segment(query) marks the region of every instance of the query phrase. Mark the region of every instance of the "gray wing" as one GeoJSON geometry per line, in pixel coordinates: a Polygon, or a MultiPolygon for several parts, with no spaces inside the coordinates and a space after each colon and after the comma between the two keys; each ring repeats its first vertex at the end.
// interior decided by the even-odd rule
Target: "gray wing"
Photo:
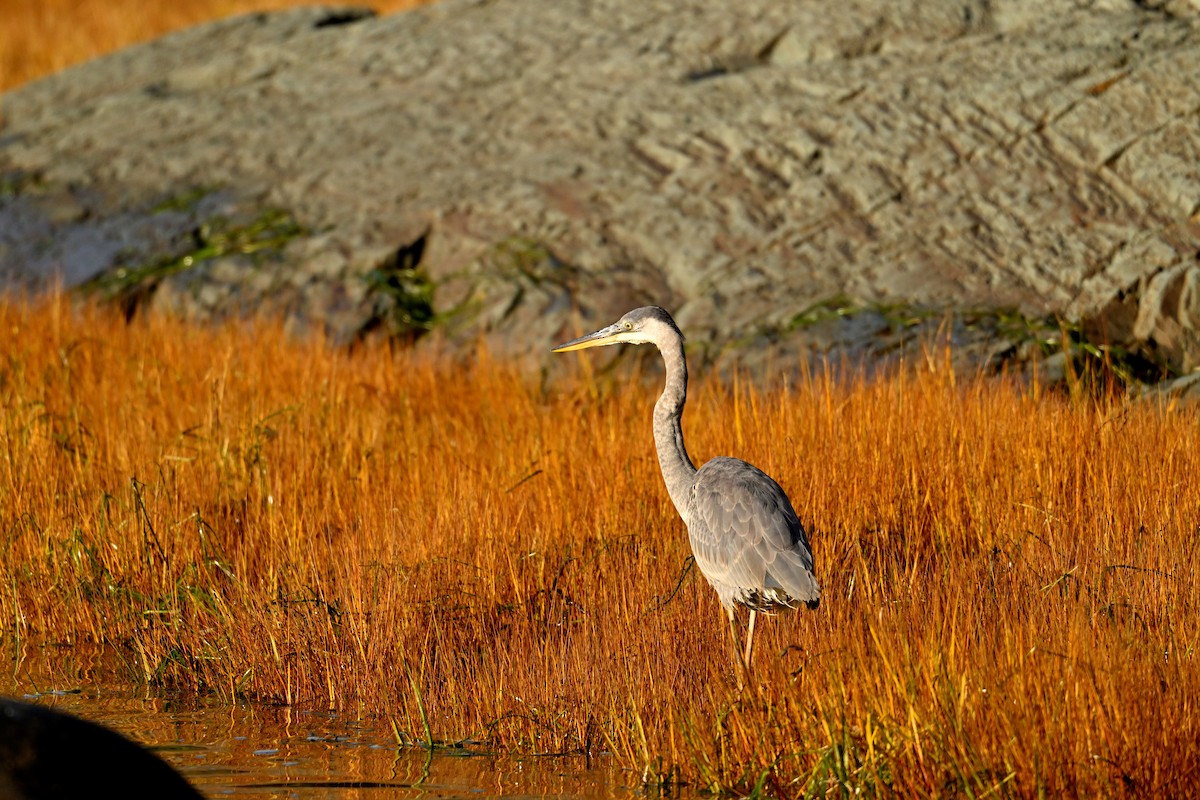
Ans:
{"type": "Polygon", "coordinates": [[[746,462],[730,458],[717,458],[709,461],[697,472],[688,504],[687,527],[697,566],[713,586],[724,606],[731,607],[734,602],[762,610],[780,605],[793,606],[801,602],[813,605],[819,600],[820,589],[813,572],[813,560],[806,534],[786,494],[772,478],[746,462]]]}

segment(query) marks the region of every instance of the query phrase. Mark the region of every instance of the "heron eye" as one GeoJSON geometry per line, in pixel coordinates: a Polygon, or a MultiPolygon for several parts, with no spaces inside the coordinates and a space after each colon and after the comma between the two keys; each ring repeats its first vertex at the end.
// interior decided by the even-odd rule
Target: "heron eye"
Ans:
{"type": "Polygon", "coordinates": [[[625,330],[627,331],[631,331],[633,326],[631,322],[626,321],[622,323],[625,330]]]}

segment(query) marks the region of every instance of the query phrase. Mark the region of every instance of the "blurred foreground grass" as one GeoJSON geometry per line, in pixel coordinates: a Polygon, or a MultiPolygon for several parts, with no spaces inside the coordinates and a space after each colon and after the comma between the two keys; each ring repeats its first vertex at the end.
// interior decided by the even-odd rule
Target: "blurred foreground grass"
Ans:
{"type": "MultiPolygon", "coordinates": [[[[0,93],[23,83],[135,43],[146,41],[170,31],[237,14],[273,10],[303,5],[340,5],[336,3],[316,3],[299,0],[177,0],[167,3],[138,0],[0,0],[0,93]]],[[[370,6],[382,14],[422,5],[429,0],[378,0],[370,3],[340,3],[346,5],[370,6]]]]}

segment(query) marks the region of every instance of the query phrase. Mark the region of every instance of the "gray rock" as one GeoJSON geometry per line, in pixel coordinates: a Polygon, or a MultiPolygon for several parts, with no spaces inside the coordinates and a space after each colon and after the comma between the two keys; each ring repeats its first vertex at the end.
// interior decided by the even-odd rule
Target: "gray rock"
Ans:
{"type": "Polygon", "coordinates": [[[237,18],[179,32],[22,87],[0,98],[0,281],[19,288],[98,281],[130,303],[164,304],[204,318],[268,307],[347,339],[377,329],[394,333],[438,327],[451,343],[474,343],[481,333],[502,353],[542,353],[551,342],[649,301],[670,307],[705,361],[785,364],[813,355],[904,352],[944,330],[971,360],[999,361],[1028,349],[1020,337],[1059,318],[1094,339],[1148,353],[1182,371],[1200,362],[1197,218],[1200,200],[1200,28],[1193,3],[948,0],[856,0],[838,5],[760,0],[731,4],[684,0],[450,0],[393,17],[311,8],[237,18]],[[815,325],[812,308],[847,310],[815,325]],[[224,238],[204,237],[215,219],[224,238]],[[104,278],[122,268],[130,283],[104,278]]]}
{"type": "Polygon", "coordinates": [[[1141,396],[1145,399],[1167,405],[1182,403],[1192,405],[1200,404],[1200,372],[1193,372],[1170,380],[1166,380],[1142,390],[1141,396]]]}

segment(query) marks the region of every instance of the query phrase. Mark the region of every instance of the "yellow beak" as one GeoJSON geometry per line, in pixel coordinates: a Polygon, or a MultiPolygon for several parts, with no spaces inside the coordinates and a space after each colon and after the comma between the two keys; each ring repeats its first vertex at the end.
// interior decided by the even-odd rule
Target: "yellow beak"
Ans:
{"type": "Polygon", "coordinates": [[[617,324],[613,324],[594,332],[551,348],[553,352],[558,353],[620,343],[625,340],[622,335],[627,332],[617,324]]]}

